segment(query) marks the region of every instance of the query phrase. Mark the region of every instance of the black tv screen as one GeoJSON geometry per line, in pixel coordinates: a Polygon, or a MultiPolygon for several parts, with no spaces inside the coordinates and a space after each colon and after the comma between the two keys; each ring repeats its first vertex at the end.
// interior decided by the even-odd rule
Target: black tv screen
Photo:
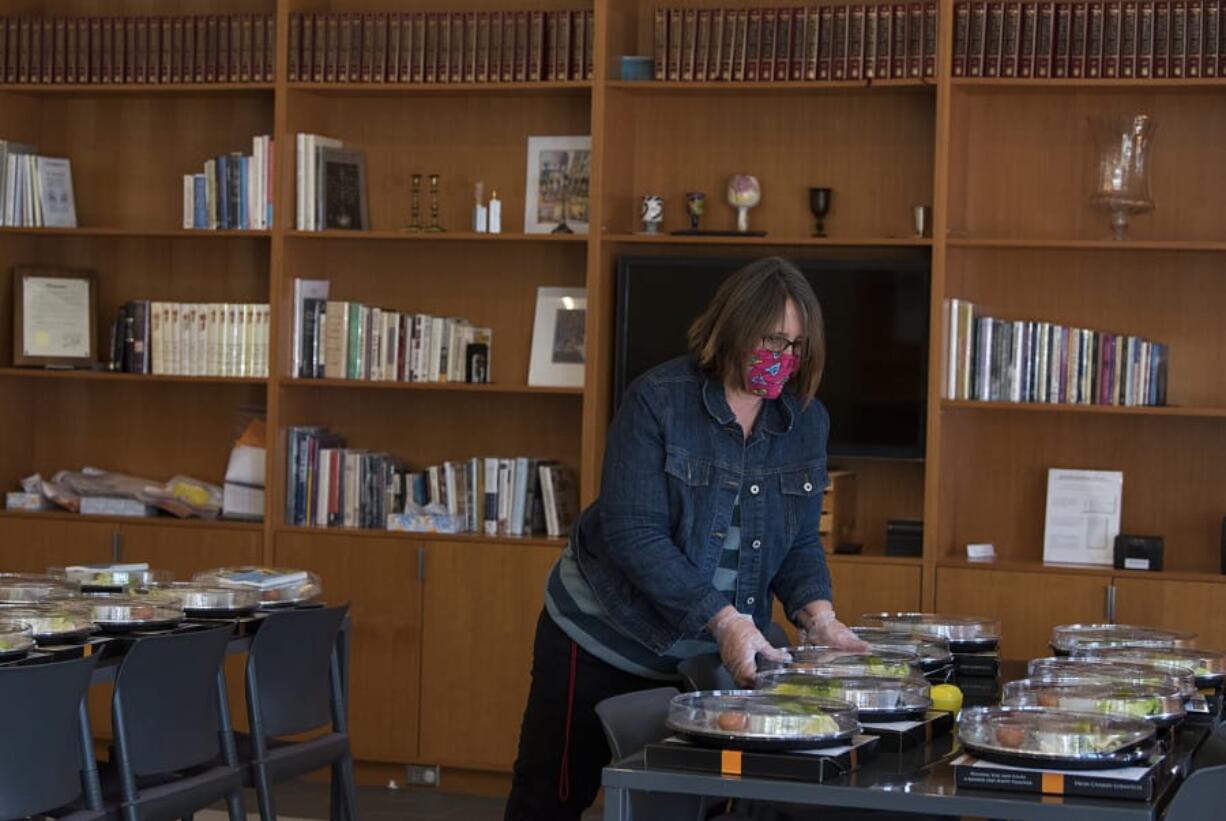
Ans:
{"type": "MultiPolygon", "coordinates": [[[[827,361],[818,395],[831,417],[829,454],[915,459],[924,455],[929,315],[930,262],[871,260],[794,260],[815,291],[822,307],[827,337],[827,361]]],[[[625,256],[618,259],[614,383],[614,411],[628,385],[645,370],[687,351],[686,334],[691,321],[704,309],[722,281],[751,259],[746,258],[625,256]]]]}

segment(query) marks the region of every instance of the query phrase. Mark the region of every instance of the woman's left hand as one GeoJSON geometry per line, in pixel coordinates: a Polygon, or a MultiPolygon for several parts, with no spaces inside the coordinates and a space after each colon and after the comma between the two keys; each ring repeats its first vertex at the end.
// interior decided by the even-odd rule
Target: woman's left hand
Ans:
{"type": "Polygon", "coordinates": [[[850,652],[866,652],[870,646],[836,618],[832,610],[823,610],[815,613],[805,612],[801,613],[801,622],[804,629],[803,640],[805,644],[826,646],[850,652]]]}

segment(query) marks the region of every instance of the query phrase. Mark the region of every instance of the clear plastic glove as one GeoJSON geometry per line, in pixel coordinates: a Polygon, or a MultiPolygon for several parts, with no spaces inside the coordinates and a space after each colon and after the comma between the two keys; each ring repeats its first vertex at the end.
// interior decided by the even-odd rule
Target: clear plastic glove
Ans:
{"type": "Polygon", "coordinates": [[[833,611],[825,610],[817,613],[802,613],[800,619],[804,629],[803,640],[805,644],[826,646],[850,652],[867,652],[870,646],[837,619],[833,611]]]}
{"type": "Polygon", "coordinates": [[[739,686],[752,686],[757,672],[756,656],[760,654],[763,658],[773,661],[786,661],[791,657],[785,652],[774,648],[756,627],[750,615],[739,613],[729,606],[716,615],[709,625],[709,629],[718,642],[721,659],[739,686]]]}

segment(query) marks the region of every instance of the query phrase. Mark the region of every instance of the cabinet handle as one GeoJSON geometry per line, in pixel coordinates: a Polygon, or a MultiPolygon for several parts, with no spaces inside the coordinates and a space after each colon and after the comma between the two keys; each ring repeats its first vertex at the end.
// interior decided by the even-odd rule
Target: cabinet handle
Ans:
{"type": "Polygon", "coordinates": [[[426,549],[424,545],[418,545],[417,562],[417,576],[419,582],[424,582],[426,577],[426,549]]]}
{"type": "Polygon", "coordinates": [[[122,531],[117,528],[113,532],[111,545],[113,562],[118,564],[122,562],[122,548],[123,540],[122,531]]]}
{"type": "Polygon", "coordinates": [[[1116,595],[1117,589],[1113,582],[1106,587],[1106,622],[1114,625],[1116,616],[1116,595]]]}

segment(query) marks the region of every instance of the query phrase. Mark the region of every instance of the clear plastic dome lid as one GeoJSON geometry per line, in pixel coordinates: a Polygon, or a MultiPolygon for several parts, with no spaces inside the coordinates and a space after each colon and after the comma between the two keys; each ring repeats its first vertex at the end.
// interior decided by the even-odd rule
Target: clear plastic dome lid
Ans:
{"type": "Polygon", "coordinates": [[[1054,626],[1052,630],[1051,646],[1058,651],[1071,654],[1081,650],[1104,647],[1124,646],[1169,647],[1192,647],[1198,638],[1196,633],[1140,626],[1112,624],[1070,624],[1054,626]]]}
{"type": "Polygon", "coordinates": [[[1117,662],[1148,664],[1176,672],[1191,669],[1199,685],[1214,684],[1226,678],[1226,653],[1212,649],[1200,648],[1121,646],[1092,648],[1082,651],[1081,655],[1117,662]]]}
{"type": "Polygon", "coordinates": [[[319,576],[309,571],[297,569],[253,566],[216,568],[198,573],[193,577],[193,581],[208,585],[253,590],[258,593],[261,607],[268,608],[294,605],[316,600],[322,595],[322,585],[319,576]]]}
{"type": "Polygon", "coordinates": [[[1108,681],[1098,678],[1063,676],[1024,679],[1005,683],[1000,704],[1011,707],[1038,707],[1076,712],[1113,714],[1137,717],[1164,724],[1182,719],[1185,714],[1183,695],[1173,681],[1162,686],[1127,680],[1108,681]]]}
{"type": "Polygon", "coordinates": [[[904,632],[896,632],[874,627],[852,627],[852,631],[860,638],[869,644],[873,650],[885,650],[897,652],[913,653],[919,655],[925,666],[949,664],[952,660],[949,642],[945,639],[933,636],[922,636],[904,632]]]}
{"type": "Polygon", "coordinates": [[[114,594],[94,596],[88,599],[93,622],[103,629],[111,630],[120,629],[137,629],[143,627],[159,627],[177,624],[183,620],[183,610],[170,602],[152,600],[146,597],[114,594]]]}
{"type": "Polygon", "coordinates": [[[768,691],[700,691],[676,695],[670,704],[667,723],[671,729],[689,735],[730,741],[743,740],[778,741],[821,744],[850,738],[859,728],[855,708],[846,702],[773,693],[768,691]]]}
{"type": "Polygon", "coordinates": [[[1100,658],[1048,657],[1030,660],[1027,671],[1029,677],[1039,677],[1095,679],[1101,681],[1128,681],[1158,687],[1175,686],[1186,699],[1197,694],[1194,671],[1189,667],[1184,669],[1164,668],[1150,664],[1109,660],[1100,658]]]}
{"type": "Polygon", "coordinates": [[[994,643],[1000,640],[1000,624],[998,619],[973,616],[910,612],[887,612],[861,615],[860,621],[863,626],[875,627],[891,632],[941,638],[952,644],[979,643],[994,643]]]}
{"type": "Polygon", "coordinates": [[[905,678],[835,676],[819,676],[800,671],[780,669],[758,673],[756,681],[757,688],[779,694],[813,697],[850,703],[858,709],[861,719],[867,719],[874,714],[922,714],[931,708],[930,685],[923,679],[905,678]]]}
{"type": "Polygon", "coordinates": [[[957,733],[963,745],[973,752],[993,757],[1003,755],[1013,759],[1034,759],[1037,765],[1047,762],[1079,763],[1099,761],[1115,765],[1121,753],[1152,743],[1156,735],[1154,725],[1144,719],[1118,715],[1085,713],[1029,707],[973,707],[962,710],[957,733]]]}
{"type": "Polygon", "coordinates": [[[31,579],[0,580],[0,604],[31,604],[41,602],[63,600],[75,595],[77,591],[75,585],[63,580],[49,579],[45,580],[31,579]]]}
{"type": "Polygon", "coordinates": [[[0,658],[10,658],[26,654],[35,644],[31,628],[26,622],[4,618],[0,622],[0,658]]]}
{"type": "Polygon", "coordinates": [[[174,582],[140,591],[141,596],[149,599],[171,603],[187,613],[215,614],[233,614],[248,613],[257,609],[260,603],[259,591],[238,587],[212,586],[196,582],[174,582]]]}
{"type": "Polygon", "coordinates": [[[920,657],[914,653],[894,650],[884,650],[865,653],[856,653],[819,645],[807,645],[784,648],[789,657],[786,661],[774,661],[759,657],[757,665],[759,671],[788,670],[803,672],[813,675],[902,678],[922,678],[922,663],[920,657]]]}
{"type": "Polygon", "coordinates": [[[86,636],[94,631],[95,627],[89,615],[80,608],[72,606],[68,600],[60,602],[15,606],[0,609],[0,619],[22,622],[29,626],[34,639],[39,642],[80,638],[86,636]]]}
{"type": "Polygon", "coordinates": [[[147,587],[171,582],[175,576],[171,571],[151,569],[145,564],[91,564],[48,569],[51,575],[60,576],[80,586],[83,591],[100,590],[108,591],[147,587]]]}

